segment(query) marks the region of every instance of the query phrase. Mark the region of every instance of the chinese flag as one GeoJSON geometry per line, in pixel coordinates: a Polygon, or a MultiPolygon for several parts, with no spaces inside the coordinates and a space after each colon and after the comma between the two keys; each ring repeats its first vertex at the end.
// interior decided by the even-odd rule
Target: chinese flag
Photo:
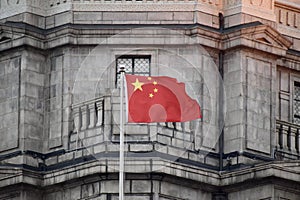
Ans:
{"type": "Polygon", "coordinates": [[[127,98],[128,114],[128,122],[138,122],[142,123],[159,122],[181,122],[194,120],[201,117],[200,108],[199,104],[195,100],[190,98],[186,93],[184,83],[178,83],[176,79],[169,77],[165,76],[157,77],[151,77],[131,75],[126,75],[127,98]]]}

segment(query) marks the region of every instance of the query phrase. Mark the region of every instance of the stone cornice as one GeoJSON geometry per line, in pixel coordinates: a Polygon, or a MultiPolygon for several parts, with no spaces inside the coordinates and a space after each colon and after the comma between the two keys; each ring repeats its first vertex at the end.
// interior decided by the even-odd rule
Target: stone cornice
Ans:
{"type": "MultiPolygon", "coordinates": [[[[1,25],[2,35],[6,37],[11,35],[8,39],[0,43],[0,51],[8,50],[10,48],[26,45],[45,50],[54,48],[65,45],[97,45],[101,44],[110,45],[115,45],[115,38],[122,39],[122,44],[133,45],[146,45],[150,47],[158,45],[174,45],[174,39],[172,43],[165,39],[171,36],[166,33],[170,30],[177,32],[178,39],[176,41],[176,45],[187,45],[186,41],[180,39],[180,35],[188,35],[195,39],[191,42],[195,44],[199,44],[217,49],[224,50],[241,46],[255,49],[279,56],[284,56],[292,44],[292,42],[282,36],[279,32],[267,25],[261,25],[254,23],[253,24],[243,25],[237,27],[226,29],[222,32],[221,31],[200,25],[174,25],[156,26],[133,25],[129,26],[119,25],[78,25],[70,24],[46,30],[30,26],[19,26],[21,24],[1,25]],[[133,36],[135,38],[145,38],[142,40],[132,40],[133,36]],[[155,30],[164,30],[165,33],[158,32],[155,30]]],[[[176,35],[172,35],[172,38],[176,37],[176,35]]]]}
{"type": "MultiPolygon", "coordinates": [[[[152,173],[162,174],[180,178],[186,179],[212,187],[225,187],[238,184],[249,184],[250,179],[252,184],[256,185],[261,181],[269,178],[297,183],[299,183],[300,177],[300,161],[290,161],[266,163],[256,165],[246,168],[228,172],[223,172],[219,173],[215,171],[208,170],[201,168],[173,162],[157,158],[131,158],[126,161],[125,169],[127,173],[139,173],[143,174],[152,173]]],[[[0,167],[0,188],[5,186],[19,184],[21,183],[36,186],[47,187],[53,185],[71,181],[97,174],[100,176],[102,174],[111,174],[118,173],[117,169],[118,163],[118,159],[102,159],[102,160],[87,162],[86,163],[43,173],[31,172],[33,171],[12,167],[0,167]]]]}
{"type": "Polygon", "coordinates": [[[248,27],[236,30],[223,34],[222,39],[222,48],[223,50],[237,47],[242,46],[255,49],[273,54],[280,56],[286,55],[286,51],[291,47],[292,44],[293,43],[284,37],[277,31],[271,27],[267,25],[260,25],[252,27],[248,27]]]}
{"type": "Polygon", "coordinates": [[[288,9],[293,10],[297,12],[299,12],[300,6],[300,4],[295,2],[284,0],[276,0],[275,2],[275,6],[278,6],[283,7],[288,9]]]}

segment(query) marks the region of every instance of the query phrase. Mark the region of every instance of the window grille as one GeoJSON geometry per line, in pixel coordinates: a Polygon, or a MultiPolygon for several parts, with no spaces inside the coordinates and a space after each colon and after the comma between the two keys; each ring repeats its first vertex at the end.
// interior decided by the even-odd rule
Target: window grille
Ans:
{"type": "Polygon", "coordinates": [[[294,119],[294,123],[300,125],[300,82],[294,82],[294,94],[293,105],[294,119]]]}
{"type": "Polygon", "coordinates": [[[120,83],[120,66],[124,65],[126,74],[138,75],[145,76],[150,76],[150,61],[151,57],[149,56],[144,56],[138,55],[140,56],[121,56],[116,59],[116,66],[117,70],[116,79],[116,87],[118,87],[119,89],[120,83]]]}

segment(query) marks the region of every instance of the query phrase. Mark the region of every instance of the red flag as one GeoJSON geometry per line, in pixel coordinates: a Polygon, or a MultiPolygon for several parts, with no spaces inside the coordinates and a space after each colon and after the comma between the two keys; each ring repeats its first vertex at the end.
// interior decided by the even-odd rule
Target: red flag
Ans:
{"type": "Polygon", "coordinates": [[[157,77],[151,77],[132,75],[126,75],[127,96],[127,100],[128,122],[142,122],[146,123],[153,122],[181,122],[194,120],[201,117],[199,104],[195,100],[190,98],[186,93],[184,83],[178,83],[176,79],[169,77],[165,76],[157,77]]]}

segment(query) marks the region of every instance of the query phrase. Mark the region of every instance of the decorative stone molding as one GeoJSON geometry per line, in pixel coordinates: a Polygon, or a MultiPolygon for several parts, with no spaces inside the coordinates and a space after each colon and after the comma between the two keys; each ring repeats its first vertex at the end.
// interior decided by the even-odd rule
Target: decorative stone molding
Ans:
{"type": "MultiPolygon", "coordinates": [[[[223,7],[224,11],[224,17],[229,16],[245,14],[254,17],[271,21],[275,21],[274,8],[274,0],[226,0],[223,7]]],[[[236,25],[244,23],[242,16],[238,16],[236,20],[235,18],[234,21],[241,21],[232,25],[236,25]]],[[[254,21],[257,21],[257,19],[253,18],[254,21]]]]}
{"type": "Polygon", "coordinates": [[[261,25],[253,27],[245,28],[238,31],[229,33],[223,36],[224,40],[222,49],[226,49],[236,47],[236,44],[249,47],[249,48],[253,48],[273,54],[281,56],[286,54],[286,51],[292,46],[292,42],[287,39],[276,30],[266,25],[261,25]]]}
{"type": "Polygon", "coordinates": [[[258,6],[263,8],[272,9],[273,1],[274,0],[250,0],[250,4],[254,6],[258,6]]]}
{"type": "Polygon", "coordinates": [[[8,7],[13,6],[19,5],[24,3],[25,0],[0,0],[0,9],[3,9],[8,7]]]}
{"type": "Polygon", "coordinates": [[[166,1],[158,0],[131,0],[127,1],[123,0],[48,0],[50,1],[42,0],[0,0],[0,19],[15,15],[21,13],[27,12],[32,13],[43,16],[49,16],[64,12],[69,10],[78,11],[87,11],[91,12],[96,11],[125,11],[123,12],[138,11],[148,12],[155,11],[200,11],[205,13],[212,14],[217,16],[220,11],[221,13],[222,5],[222,0],[171,0],[164,0],[166,1]]]}
{"type": "Polygon", "coordinates": [[[291,37],[298,38],[300,37],[300,28],[299,30],[300,24],[300,5],[292,4],[289,2],[283,1],[285,2],[280,1],[276,2],[275,7],[276,21],[278,25],[278,29],[282,34],[287,35],[291,37]]]}

